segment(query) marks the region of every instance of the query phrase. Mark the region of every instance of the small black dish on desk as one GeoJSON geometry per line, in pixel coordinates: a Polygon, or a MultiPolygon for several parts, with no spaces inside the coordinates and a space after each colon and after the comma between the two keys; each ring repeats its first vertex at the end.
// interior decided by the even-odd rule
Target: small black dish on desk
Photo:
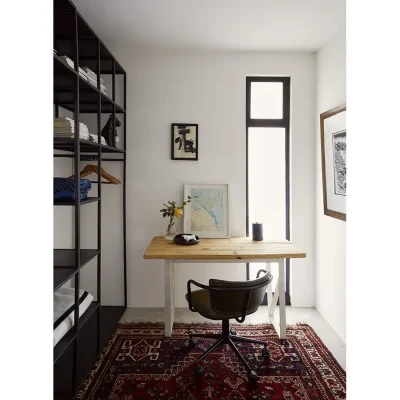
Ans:
{"type": "Polygon", "coordinates": [[[189,241],[186,241],[183,237],[183,235],[192,235],[190,234],[182,233],[184,234],[179,234],[175,236],[173,241],[175,244],[182,245],[194,245],[199,243],[200,242],[200,238],[196,235],[195,234],[196,239],[195,240],[193,239],[189,241]]]}

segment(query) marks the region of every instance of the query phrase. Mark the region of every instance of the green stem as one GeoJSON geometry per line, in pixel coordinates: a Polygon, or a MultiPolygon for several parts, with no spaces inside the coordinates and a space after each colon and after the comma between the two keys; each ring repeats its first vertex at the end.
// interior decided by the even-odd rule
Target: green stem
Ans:
{"type": "Polygon", "coordinates": [[[168,230],[169,231],[175,223],[173,220],[173,216],[170,217],[170,221],[168,227],[167,231],[168,230]]]}

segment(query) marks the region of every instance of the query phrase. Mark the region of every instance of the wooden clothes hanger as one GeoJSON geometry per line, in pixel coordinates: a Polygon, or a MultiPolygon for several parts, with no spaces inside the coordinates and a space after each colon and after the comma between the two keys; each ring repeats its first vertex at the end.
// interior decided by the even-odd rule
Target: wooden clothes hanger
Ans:
{"type": "MultiPolygon", "coordinates": [[[[93,173],[98,174],[98,166],[89,164],[84,167],[80,173],[80,178],[85,177],[93,173]]],[[[101,169],[101,177],[102,177],[108,181],[113,184],[121,184],[121,181],[113,176],[109,174],[102,168],[101,169]]],[[[73,175],[68,178],[73,178],[76,176],[74,175],[73,175]]]]}

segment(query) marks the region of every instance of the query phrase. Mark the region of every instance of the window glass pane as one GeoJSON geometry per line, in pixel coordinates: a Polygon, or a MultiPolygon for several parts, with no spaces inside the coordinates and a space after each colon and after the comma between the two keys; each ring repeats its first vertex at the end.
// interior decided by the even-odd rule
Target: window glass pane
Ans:
{"type": "Polygon", "coordinates": [[[283,119],[283,82],[251,82],[250,119],[283,119]]]}
{"type": "MultiPolygon", "coordinates": [[[[252,223],[256,222],[263,223],[263,236],[264,240],[276,241],[286,241],[286,199],[285,154],[285,128],[249,128],[248,135],[248,180],[249,188],[248,192],[249,196],[249,236],[252,237],[252,223]]],[[[258,270],[266,266],[262,263],[250,263],[250,279],[255,279],[258,270]]],[[[273,281],[273,290],[275,287],[278,274],[278,265],[273,264],[272,273],[275,278],[273,281]]]]}

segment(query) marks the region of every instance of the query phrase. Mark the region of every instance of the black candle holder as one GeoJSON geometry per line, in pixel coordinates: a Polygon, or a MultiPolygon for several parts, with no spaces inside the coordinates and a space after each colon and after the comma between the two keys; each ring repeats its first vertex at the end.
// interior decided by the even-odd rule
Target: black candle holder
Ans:
{"type": "Polygon", "coordinates": [[[261,223],[253,223],[252,226],[253,240],[256,241],[262,241],[263,239],[263,224],[261,223]]]}

